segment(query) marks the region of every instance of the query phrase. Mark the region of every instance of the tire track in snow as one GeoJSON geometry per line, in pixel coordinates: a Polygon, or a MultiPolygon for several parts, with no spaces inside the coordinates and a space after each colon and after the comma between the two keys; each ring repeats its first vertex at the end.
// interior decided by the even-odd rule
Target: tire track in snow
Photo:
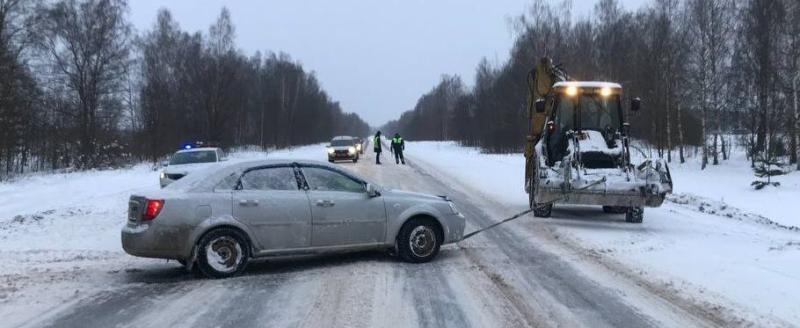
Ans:
{"type": "MultiPolygon", "coordinates": [[[[432,263],[420,264],[397,263],[402,266],[402,270],[396,271],[395,276],[400,279],[404,279],[403,294],[411,296],[416,317],[416,324],[420,327],[466,327],[471,326],[461,306],[446,277],[442,263],[442,254],[432,263]]],[[[413,184],[417,179],[407,179],[404,175],[408,174],[408,170],[401,166],[395,166],[394,159],[384,161],[382,166],[374,165],[373,156],[364,156],[369,163],[357,164],[353,169],[382,183],[391,182],[386,184],[398,185],[402,188],[412,190],[417,189],[413,184]]]]}
{"type": "MultiPolygon", "coordinates": [[[[526,282],[532,289],[544,292],[559,303],[557,307],[546,311],[551,313],[560,311],[562,315],[574,317],[586,325],[616,327],[640,327],[656,325],[653,321],[625,302],[614,292],[604,288],[580,273],[555,255],[544,251],[504,230],[500,228],[487,231],[484,237],[500,247],[497,248],[517,266],[526,282]],[[562,313],[565,308],[570,313],[562,313]]],[[[448,186],[412,162],[408,164],[419,174],[426,177],[427,182],[438,185],[438,189],[445,192],[458,203],[459,208],[469,220],[474,220],[480,226],[486,226],[495,222],[482,210],[472,203],[470,197],[448,186]]],[[[564,321],[565,317],[559,316],[551,319],[556,322],[564,321]]]]}

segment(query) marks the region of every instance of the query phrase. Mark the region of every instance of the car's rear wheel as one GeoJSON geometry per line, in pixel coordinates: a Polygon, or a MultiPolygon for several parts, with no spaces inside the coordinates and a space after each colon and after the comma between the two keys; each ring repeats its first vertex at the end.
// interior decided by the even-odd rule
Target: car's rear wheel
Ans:
{"type": "Polygon", "coordinates": [[[250,248],[246,238],[237,230],[229,228],[220,228],[211,231],[202,237],[198,244],[198,267],[203,274],[212,278],[225,278],[237,275],[244,270],[248,262],[250,255],[250,248]]]}
{"type": "Polygon", "coordinates": [[[399,233],[397,240],[397,248],[398,254],[404,261],[415,263],[422,263],[427,262],[435,258],[439,251],[442,242],[441,238],[442,234],[437,224],[431,220],[418,218],[410,220],[404,224],[399,233]]]}

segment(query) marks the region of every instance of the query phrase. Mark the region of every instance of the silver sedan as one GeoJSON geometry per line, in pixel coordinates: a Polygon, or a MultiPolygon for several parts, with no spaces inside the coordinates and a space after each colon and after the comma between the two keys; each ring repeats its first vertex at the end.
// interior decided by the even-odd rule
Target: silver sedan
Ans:
{"type": "Polygon", "coordinates": [[[354,174],[326,163],[311,161],[270,160],[241,163],[207,169],[188,176],[157,192],[130,196],[127,225],[122,229],[122,246],[131,255],[156,258],[176,259],[190,268],[196,265],[206,276],[217,278],[233,276],[243,271],[250,259],[300,256],[325,253],[381,249],[390,251],[406,261],[418,263],[430,261],[438,254],[441,245],[459,241],[463,235],[465,221],[452,202],[445,197],[385,189],[354,174]]]}

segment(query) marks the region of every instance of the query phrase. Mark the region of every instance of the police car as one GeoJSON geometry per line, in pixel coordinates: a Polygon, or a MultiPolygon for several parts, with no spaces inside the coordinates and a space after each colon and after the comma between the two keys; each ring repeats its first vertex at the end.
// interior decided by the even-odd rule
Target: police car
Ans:
{"type": "Polygon", "coordinates": [[[197,142],[195,143],[188,143],[183,145],[180,150],[173,154],[166,166],[162,171],[160,175],[160,185],[162,188],[179,179],[193,172],[207,167],[215,163],[227,160],[221,148],[217,147],[210,147],[201,143],[197,142]]]}

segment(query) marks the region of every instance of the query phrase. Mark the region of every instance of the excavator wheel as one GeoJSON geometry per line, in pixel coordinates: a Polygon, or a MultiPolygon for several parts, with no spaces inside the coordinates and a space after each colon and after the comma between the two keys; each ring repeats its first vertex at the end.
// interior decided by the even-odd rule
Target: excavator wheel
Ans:
{"type": "Polygon", "coordinates": [[[643,217],[644,211],[643,207],[628,207],[626,213],[626,222],[631,223],[642,223],[643,221],[643,217]]]}
{"type": "Polygon", "coordinates": [[[535,199],[536,177],[537,173],[534,165],[534,167],[528,178],[527,186],[527,190],[529,197],[529,208],[533,209],[534,215],[536,217],[550,217],[551,215],[553,205],[552,203],[544,204],[537,204],[535,199]]]}
{"type": "Polygon", "coordinates": [[[551,203],[547,203],[549,204],[536,204],[534,208],[534,215],[535,217],[539,217],[546,218],[551,216],[553,204],[551,203]]]}
{"type": "Polygon", "coordinates": [[[605,213],[616,214],[618,214],[627,213],[628,209],[627,207],[621,206],[603,206],[602,208],[605,213]]]}

